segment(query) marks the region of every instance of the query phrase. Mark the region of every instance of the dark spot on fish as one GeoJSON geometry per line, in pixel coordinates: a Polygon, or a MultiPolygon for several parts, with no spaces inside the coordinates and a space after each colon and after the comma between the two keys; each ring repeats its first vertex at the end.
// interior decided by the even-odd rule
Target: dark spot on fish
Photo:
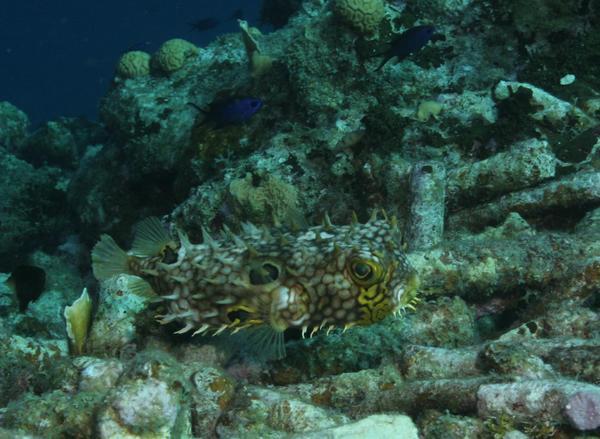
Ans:
{"type": "Polygon", "coordinates": [[[254,285],[261,285],[269,283],[274,281],[278,279],[279,275],[279,268],[273,264],[269,262],[265,262],[257,267],[251,269],[249,272],[250,283],[254,285]]]}
{"type": "Polygon", "coordinates": [[[46,278],[46,273],[42,268],[30,265],[20,265],[13,270],[8,281],[13,287],[19,304],[19,309],[22,313],[26,310],[29,303],[36,300],[44,290],[46,278]]]}
{"type": "Polygon", "coordinates": [[[161,261],[162,262],[166,264],[171,264],[177,261],[177,254],[175,250],[170,247],[166,247],[163,251],[163,253],[161,261]]]}
{"type": "Polygon", "coordinates": [[[227,313],[227,318],[232,322],[236,320],[237,319],[241,322],[243,322],[247,320],[251,317],[250,313],[246,311],[238,309],[238,310],[231,311],[227,313]]]}

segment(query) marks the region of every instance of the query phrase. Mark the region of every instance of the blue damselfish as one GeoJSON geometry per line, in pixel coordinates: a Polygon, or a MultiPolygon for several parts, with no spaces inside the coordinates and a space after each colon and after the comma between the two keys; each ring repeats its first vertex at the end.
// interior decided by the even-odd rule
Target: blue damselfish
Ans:
{"type": "Polygon", "coordinates": [[[407,30],[394,40],[392,42],[390,49],[385,52],[383,61],[376,70],[380,70],[391,58],[396,57],[400,61],[404,59],[413,53],[419,50],[427,44],[435,35],[435,27],[431,25],[422,25],[413,27],[407,30]]]}
{"type": "Polygon", "coordinates": [[[263,102],[260,98],[246,97],[244,98],[232,98],[212,103],[206,111],[194,104],[190,103],[193,107],[197,109],[205,115],[204,121],[211,123],[217,128],[239,124],[246,122],[263,107],[263,102]]]}

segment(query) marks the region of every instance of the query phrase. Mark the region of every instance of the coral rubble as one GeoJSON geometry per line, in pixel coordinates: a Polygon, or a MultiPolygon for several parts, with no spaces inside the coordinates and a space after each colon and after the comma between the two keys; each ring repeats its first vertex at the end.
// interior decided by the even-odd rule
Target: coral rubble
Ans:
{"type": "MultiPolygon", "coordinates": [[[[115,61],[115,78],[100,105],[100,123],[61,117],[30,131],[27,115],[6,101],[0,107],[0,437],[247,438],[394,437],[461,438],[580,437],[600,431],[600,79],[597,69],[599,2],[426,0],[409,2],[374,0],[278,0],[262,15],[277,28],[269,33],[241,20],[239,30],[200,48],[182,39],[169,39],[154,54],[127,52],[115,61]],[[384,260],[387,268],[405,261],[419,294],[369,320],[370,326],[328,328],[324,313],[307,328],[286,313],[284,359],[267,356],[262,333],[245,330],[274,317],[288,305],[308,305],[332,315],[351,316],[357,303],[325,294],[369,274],[374,268],[347,264],[346,251],[384,260]],[[168,237],[175,244],[156,247],[135,238],[129,256],[104,237],[94,260],[101,284],[92,277],[89,253],[103,232],[130,244],[132,225],[149,216],[161,216],[149,237],[168,237]],[[399,35],[416,26],[435,26],[435,38],[411,56],[377,69],[399,35]],[[47,274],[45,290],[21,307],[9,281],[11,271],[26,264],[38,266],[47,274]],[[261,111],[237,124],[213,124],[206,114],[220,102],[252,96],[261,101],[261,111]],[[184,334],[180,329],[203,329],[190,304],[205,311],[213,336],[184,334]],[[233,309],[223,286],[227,282],[241,297],[253,299],[233,309]],[[393,231],[394,241],[386,240],[375,223],[393,231]],[[156,291],[140,287],[140,277],[148,279],[156,291]],[[326,257],[329,273],[317,273],[326,257]]],[[[397,284],[362,282],[361,305],[408,291],[397,284]]]]}

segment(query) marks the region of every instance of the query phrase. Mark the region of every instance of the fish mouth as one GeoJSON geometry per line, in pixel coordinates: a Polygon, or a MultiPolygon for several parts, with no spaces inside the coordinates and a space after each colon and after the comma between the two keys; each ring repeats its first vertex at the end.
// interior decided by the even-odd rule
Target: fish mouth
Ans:
{"type": "Polygon", "coordinates": [[[309,320],[310,316],[305,301],[308,296],[303,286],[297,284],[290,287],[282,285],[275,288],[271,293],[272,303],[271,301],[270,324],[274,329],[282,331],[291,327],[301,327],[303,323],[309,320]]]}
{"type": "Polygon", "coordinates": [[[398,308],[401,304],[401,299],[404,294],[406,290],[406,286],[402,284],[398,284],[393,290],[393,299],[392,303],[394,308],[398,308]]]}

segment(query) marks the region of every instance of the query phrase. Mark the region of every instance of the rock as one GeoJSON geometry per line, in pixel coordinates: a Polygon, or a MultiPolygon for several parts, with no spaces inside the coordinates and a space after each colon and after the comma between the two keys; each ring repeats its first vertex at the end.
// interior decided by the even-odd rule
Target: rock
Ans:
{"type": "Polygon", "coordinates": [[[102,359],[91,357],[79,357],[75,360],[81,369],[80,375],[79,388],[81,391],[104,392],[109,390],[114,387],[124,370],[124,366],[118,361],[114,359],[102,359]]]}
{"type": "Polygon", "coordinates": [[[598,421],[594,402],[600,398],[600,386],[567,380],[525,380],[520,382],[501,384],[487,384],[480,387],[477,393],[477,410],[480,417],[496,417],[507,415],[521,420],[534,419],[541,421],[566,422],[568,417],[578,425],[590,425],[598,421]],[[584,398],[580,401],[578,396],[575,400],[571,399],[583,391],[584,398]],[[565,407],[571,403],[570,409],[565,414],[565,407]],[[587,413],[581,416],[581,410],[587,413]]]}
{"type": "Polygon", "coordinates": [[[126,383],[113,392],[108,400],[108,404],[99,412],[97,424],[99,438],[134,438],[173,437],[174,428],[180,408],[180,396],[179,392],[168,387],[166,383],[151,378],[126,383]]]}
{"type": "Polygon", "coordinates": [[[565,407],[565,413],[571,425],[579,430],[592,430],[600,427],[600,393],[587,391],[583,391],[577,393],[570,397],[565,407]]]}
{"type": "Polygon", "coordinates": [[[232,402],[235,392],[235,384],[232,379],[216,368],[206,366],[194,373],[191,380],[196,391],[192,395],[193,404],[192,407],[192,431],[198,436],[208,435],[212,436],[215,431],[216,425],[223,413],[232,402]]]}
{"type": "Polygon", "coordinates": [[[134,342],[137,336],[136,317],[145,310],[152,298],[137,294],[128,287],[129,276],[124,275],[119,277],[112,282],[106,283],[100,294],[100,305],[97,311],[88,336],[86,351],[91,354],[102,354],[111,353],[115,356],[124,348],[134,342]]]}
{"type": "Polygon", "coordinates": [[[401,415],[373,415],[356,422],[301,436],[304,438],[350,439],[379,439],[383,437],[392,437],[406,439],[418,439],[419,436],[417,428],[409,416],[401,415]]]}
{"type": "Polygon", "coordinates": [[[0,271],[11,271],[18,262],[23,260],[28,252],[47,241],[53,241],[67,222],[63,208],[65,199],[64,189],[60,185],[61,174],[55,169],[35,169],[28,163],[11,154],[4,148],[0,147],[0,219],[0,271]]]}
{"type": "Polygon", "coordinates": [[[0,101],[0,147],[4,147],[9,151],[13,153],[17,152],[27,137],[27,132],[30,123],[27,115],[9,102],[5,101],[0,101]]]}

